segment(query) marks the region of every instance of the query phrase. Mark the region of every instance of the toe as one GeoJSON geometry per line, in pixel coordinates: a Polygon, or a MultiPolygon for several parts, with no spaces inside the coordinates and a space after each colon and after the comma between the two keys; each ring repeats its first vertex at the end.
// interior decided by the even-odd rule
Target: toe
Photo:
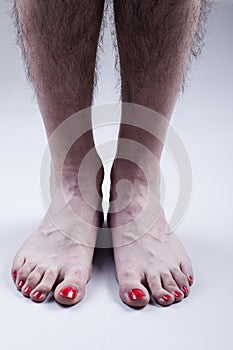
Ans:
{"type": "Polygon", "coordinates": [[[132,281],[127,281],[120,283],[119,294],[122,301],[128,305],[132,307],[142,307],[148,304],[150,297],[148,291],[140,282],[140,280],[130,280],[132,281]]]}
{"type": "Polygon", "coordinates": [[[190,286],[192,285],[194,280],[194,276],[192,268],[191,262],[187,260],[181,262],[180,267],[183,273],[184,273],[188,280],[190,286]]]}
{"type": "Polygon", "coordinates": [[[162,306],[167,306],[172,304],[175,300],[175,299],[174,295],[162,287],[162,283],[161,280],[160,275],[147,275],[147,281],[150,288],[152,294],[155,300],[162,306]]]}
{"type": "Polygon", "coordinates": [[[119,285],[119,295],[122,301],[126,304],[132,307],[142,307],[148,304],[150,297],[148,291],[145,287],[141,282],[143,276],[137,271],[136,271],[135,267],[130,264],[125,264],[124,268],[118,269],[117,274],[117,278],[119,285]]]}
{"type": "Polygon", "coordinates": [[[85,294],[85,289],[88,278],[87,278],[82,271],[78,270],[70,270],[70,271],[66,273],[63,280],[56,288],[54,294],[54,296],[57,302],[64,305],[73,305],[81,301],[83,298],[85,294]]]}
{"type": "MultiPolygon", "coordinates": [[[[41,280],[44,275],[45,267],[41,266],[36,266],[31,272],[28,276],[24,284],[22,289],[21,289],[23,294],[28,297],[30,295],[32,299],[33,300],[38,301],[37,298],[33,298],[31,292],[35,290],[36,286],[40,283],[41,280]]],[[[38,294],[37,295],[38,297],[38,294]]]]}
{"type": "Polygon", "coordinates": [[[21,255],[16,255],[13,262],[11,270],[11,274],[14,281],[16,281],[19,269],[24,265],[25,261],[25,257],[21,255]]]}
{"type": "Polygon", "coordinates": [[[22,288],[25,284],[26,280],[28,277],[28,276],[35,267],[35,263],[31,262],[26,262],[17,272],[16,285],[19,290],[23,289],[22,288]]]}
{"type": "Polygon", "coordinates": [[[179,289],[179,287],[173,277],[171,273],[167,272],[168,273],[161,273],[161,279],[163,287],[166,290],[171,294],[174,296],[175,301],[180,301],[182,300],[184,296],[183,292],[179,289]]]}
{"type": "Polygon", "coordinates": [[[190,292],[190,288],[188,280],[185,274],[178,268],[171,270],[171,273],[179,288],[183,293],[184,297],[188,296],[189,292],[190,292]]]}
{"type": "Polygon", "coordinates": [[[46,270],[39,284],[34,284],[34,288],[31,287],[32,284],[28,281],[26,281],[23,292],[26,296],[30,296],[33,301],[41,302],[45,300],[48,295],[51,291],[55,283],[58,276],[58,272],[55,270],[49,269],[47,270],[46,270]]]}

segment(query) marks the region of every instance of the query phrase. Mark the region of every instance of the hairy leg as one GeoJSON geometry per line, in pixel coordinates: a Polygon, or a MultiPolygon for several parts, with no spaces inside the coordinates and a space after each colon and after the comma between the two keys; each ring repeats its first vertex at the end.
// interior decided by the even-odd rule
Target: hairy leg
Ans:
{"type": "MultiPolygon", "coordinates": [[[[16,0],[14,10],[18,34],[28,71],[28,76],[34,87],[36,96],[48,138],[51,156],[51,173],[50,184],[52,200],[48,211],[39,226],[24,244],[17,254],[12,267],[12,272],[18,288],[26,296],[30,296],[33,301],[44,301],[50,291],[56,285],[55,298],[61,304],[75,304],[83,298],[85,291],[85,286],[91,274],[93,252],[98,228],[102,221],[99,195],[92,198],[98,211],[87,204],[81,194],[78,182],[78,173],[81,163],[87,152],[94,148],[94,144],[91,126],[91,112],[86,112],[82,119],[82,127],[87,131],[74,142],[62,163],[61,155],[71,136],[69,129],[60,133],[58,138],[51,140],[54,131],[73,114],[91,105],[92,101],[97,47],[103,12],[104,0],[98,0],[94,2],[90,0],[60,0],[54,1],[40,0],[16,0]],[[73,212],[80,220],[74,220],[73,212]],[[61,193],[64,193],[64,203],[62,198],[61,193]],[[58,184],[60,180],[63,188],[58,184]]],[[[88,174],[82,174],[83,186],[93,186],[93,194],[96,187],[101,195],[101,184],[103,176],[100,160],[95,150],[92,161],[92,168],[100,169],[95,183],[88,183],[88,174]]]]}
{"type": "MultiPolygon", "coordinates": [[[[121,179],[128,179],[133,185],[133,197],[130,191],[124,191],[124,201],[130,202],[125,209],[108,215],[109,225],[113,228],[122,226],[121,233],[113,234],[115,265],[116,263],[116,275],[120,285],[120,296],[123,301],[132,306],[141,306],[147,304],[149,300],[148,289],[160,305],[168,305],[181,300],[189,294],[190,286],[193,282],[193,274],[190,261],[183,247],[173,234],[166,235],[167,222],[160,204],[160,173],[159,164],[164,144],[151,134],[142,129],[126,124],[133,121],[133,115],[130,115],[130,108],[122,107],[122,123],[120,129],[117,156],[113,166],[111,175],[112,183],[111,195],[112,203],[110,208],[114,211],[114,201],[117,195],[116,186],[121,179]],[[140,212],[146,206],[148,187],[148,180],[136,164],[142,163],[149,177],[149,182],[154,183],[154,201],[153,208],[155,215],[159,217],[155,225],[142,237],[129,244],[120,245],[121,237],[129,233],[124,233],[124,225],[136,219],[140,212]],[[120,139],[127,139],[135,141],[149,149],[158,160],[152,164],[141,152],[134,152],[135,163],[121,159],[125,151],[124,142],[120,139]]],[[[115,0],[114,5],[116,29],[120,59],[122,98],[122,102],[138,104],[152,109],[168,120],[171,118],[175,103],[183,82],[191,53],[198,55],[198,46],[194,44],[195,38],[201,37],[197,31],[205,15],[206,1],[199,0],[181,1],[169,0],[143,1],[115,0]]],[[[150,125],[152,131],[162,127],[155,119],[154,125],[150,125]]]]}

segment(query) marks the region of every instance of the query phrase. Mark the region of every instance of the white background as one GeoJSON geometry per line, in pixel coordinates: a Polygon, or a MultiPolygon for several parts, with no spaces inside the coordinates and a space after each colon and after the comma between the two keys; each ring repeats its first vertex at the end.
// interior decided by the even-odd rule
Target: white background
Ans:
{"type": "MultiPolygon", "coordinates": [[[[196,280],[190,296],[181,303],[165,308],[151,304],[140,310],[134,310],[121,303],[118,294],[118,287],[115,280],[112,254],[110,250],[99,249],[95,255],[93,276],[87,287],[86,298],[78,305],[71,308],[60,307],[52,298],[42,304],[36,304],[25,298],[15,289],[10,276],[11,263],[15,253],[25,239],[39,222],[43,214],[43,207],[40,196],[39,175],[41,158],[46,144],[45,134],[38,110],[30,90],[26,84],[19,50],[14,43],[14,32],[11,26],[5,0],[1,0],[0,27],[1,43],[0,70],[0,214],[0,293],[1,347],[8,350],[19,349],[46,349],[50,347],[60,350],[69,348],[102,350],[107,349],[175,349],[193,350],[200,349],[222,349],[229,350],[233,348],[232,326],[233,322],[233,240],[232,236],[233,218],[232,208],[233,188],[232,184],[233,174],[232,154],[233,148],[233,47],[232,43],[233,23],[233,4],[217,5],[209,20],[207,42],[203,55],[193,69],[186,92],[178,101],[172,122],[184,141],[192,162],[194,177],[194,192],[189,210],[176,235],[182,240],[193,262],[196,280]]],[[[106,34],[104,64],[95,103],[99,104],[118,100],[118,92],[114,90],[113,57],[108,35],[106,34]]],[[[168,155],[164,154],[163,161],[163,168],[171,200],[176,191],[169,171],[170,167],[168,155]]],[[[108,129],[107,133],[111,139],[116,134],[116,130],[108,129]]],[[[97,142],[103,141],[103,135],[96,133],[97,142]]]]}

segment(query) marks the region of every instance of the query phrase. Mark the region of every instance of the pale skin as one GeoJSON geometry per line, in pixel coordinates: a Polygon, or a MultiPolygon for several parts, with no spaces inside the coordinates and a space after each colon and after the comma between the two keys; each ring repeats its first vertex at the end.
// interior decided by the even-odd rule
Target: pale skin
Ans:
{"type": "MultiPolygon", "coordinates": [[[[64,120],[74,113],[90,106],[92,101],[96,52],[104,4],[103,0],[65,1],[57,0],[55,9],[54,2],[30,0],[16,0],[16,10],[26,59],[48,138],[64,120]]],[[[194,38],[201,10],[201,0],[180,1],[166,0],[161,1],[115,0],[114,5],[115,20],[120,59],[122,87],[122,101],[136,103],[153,109],[170,120],[183,79],[194,38]]],[[[101,210],[95,210],[87,205],[81,196],[77,180],[78,167],[88,151],[94,147],[93,133],[88,132],[75,143],[68,154],[62,170],[62,184],[65,195],[74,211],[90,224],[86,227],[77,225],[71,237],[80,238],[85,230],[85,238],[90,242],[89,246],[77,243],[75,239],[67,238],[58,227],[52,227],[47,213],[41,223],[16,254],[12,267],[12,275],[19,290],[26,296],[37,302],[43,302],[53,289],[56,302],[72,306],[83,299],[86,285],[91,276],[93,254],[97,231],[103,220],[101,210]]],[[[189,295],[194,278],[191,262],[182,245],[173,233],[169,235],[165,235],[166,219],[163,210],[158,221],[147,234],[129,244],[118,246],[118,235],[113,235],[115,265],[120,297],[124,303],[136,307],[144,306],[150,301],[150,293],[157,303],[164,306],[180,301],[189,295]]],[[[111,174],[111,208],[113,208],[117,182],[125,177],[135,185],[133,198],[127,210],[108,214],[108,223],[110,228],[120,226],[135,218],[145,201],[147,190],[146,182],[137,166],[129,162],[121,160],[121,137],[137,141],[150,149],[160,163],[163,146],[153,137],[138,130],[133,130],[124,124],[128,117],[123,112],[117,155],[111,174]],[[136,192],[140,185],[140,192],[136,192]]],[[[71,218],[63,209],[56,213],[57,203],[57,175],[59,170],[57,166],[58,150],[55,146],[51,151],[52,162],[51,191],[52,202],[51,206],[53,214],[58,215],[67,231],[71,226],[71,218]]],[[[160,202],[159,172],[157,164],[147,164],[151,178],[156,184],[154,209],[155,214],[161,211],[160,202]]],[[[100,195],[104,175],[97,151],[94,156],[93,165],[100,170],[93,186],[97,186],[100,195]]],[[[96,208],[100,208],[99,197],[93,198],[96,208]]],[[[88,115],[85,121],[91,130],[91,119],[88,115]]]]}

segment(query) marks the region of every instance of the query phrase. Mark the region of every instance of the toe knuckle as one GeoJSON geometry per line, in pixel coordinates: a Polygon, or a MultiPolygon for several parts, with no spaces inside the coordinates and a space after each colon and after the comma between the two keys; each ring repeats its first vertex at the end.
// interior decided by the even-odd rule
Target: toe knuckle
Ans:
{"type": "Polygon", "coordinates": [[[125,269],[127,270],[123,270],[122,272],[122,276],[125,278],[130,279],[128,278],[133,278],[134,276],[134,272],[131,270],[125,269]]]}
{"type": "Polygon", "coordinates": [[[171,279],[171,277],[170,273],[166,272],[165,272],[161,274],[162,279],[166,281],[171,279]]]}
{"type": "Polygon", "coordinates": [[[18,251],[18,252],[15,256],[14,261],[24,261],[25,259],[24,255],[22,251],[18,251]]]}
{"type": "Polygon", "coordinates": [[[160,298],[163,293],[162,293],[161,289],[156,290],[152,291],[152,295],[155,300],[156,298],[156,300],[160,298]]]}
{"type": "Polygon", "coordinates": [[[84,283],[85,278],[83,272],[79,270],[78,270],[74,272],[74,278],[80,281],[83,281],[84,283]]]}
{"type": "Polygon", "coordinates": [[[25,279],[27,275],[26,270],[25,272],[25,268],[24,270],[21,269],[18,273],[18,278],[21,279],[25,279]]]}
{"type": "Polygon", "coordinates": [[[33,269],[35,267],[36,263],[34,261],[30,261],[28,264],[28,267],[29,269],[33,269]]]}
{"type": "Polygon", "coordinates": [[[34,275],[30,275],[32,276],[28,276],[27,281],[28,284],[30,285],[34,285],[36,281],[36,276],[34,275]]]}
{"type": "Polygon", "coordinates": [[[152,275],[149,279],[148,277],[149,284],[151,289],[153,290],[157,289],[157,291],[160,287],[160,280],[159,276],[155,276],[157,275],[153,276],[152,275]]]}
{"type": "Polygon", "coordinates": [[[180,270],[178,267],[175,267],[171,270],[174,275],[176,275],[180,274],[181,271],[180,270]]]}
{"type": "Polygon", "coordinates": [[[167,285],[168,290],[169,289],[173,289],[177,288],[177,283],[176,285],[175,281],[169,281],[167,285]]]}
{"type": "Polygon", "coordinates": [[[85,286],[86,282],[85,278],[83,277],[85,276],[78,276],[76,279],[78,285],[82,288],[85,286]]]}
{"type": "Polygon", "coordinates": [[[45,270],[45,266],[41,265],[38,265],[36,269],[37,273],[38,273],[42,274],[45,270]]]}
{"type": "Polygon", "coordinates": [[[182,260],[181,265],[186,268],[190,268],[191,266],[191,261],[188,257],[184,260],[182,260]]]}
{"type": "Polygon", "coordinates": [[[55,279],[57,277],[57,273],[56,270],[48,270],[47,273],[47,277],[50,279],[55,279]]]}
{"type": "Polygon", "coordinates": [[[83,273],[83,272],[78,269],[76,269],[72,271],[73,272],[68,275],[70,276],[67,276],[67,280],[74,281],[81,287],[84,287],[86,283],[86,279],[83,273]]]}
{"type": "Polygon", "coordinates": [[[181,274],[179,278],[179,279],[183,284],[187,284],[187,277],[185,275],[181,274]]]}
{"type": "Polygon", "coordinates": [[[49,286],[42,284],[38,287],[38,290],[42,293],[47,294],[51,291],[50,290],[49,286]]]}
{"type": "Polygon", "coordinates": [[[127,264],[121,271],[120,275],[121,275],[123,279],[134,279],[136,276],[135,269],[131,264],[127,264]]]}

